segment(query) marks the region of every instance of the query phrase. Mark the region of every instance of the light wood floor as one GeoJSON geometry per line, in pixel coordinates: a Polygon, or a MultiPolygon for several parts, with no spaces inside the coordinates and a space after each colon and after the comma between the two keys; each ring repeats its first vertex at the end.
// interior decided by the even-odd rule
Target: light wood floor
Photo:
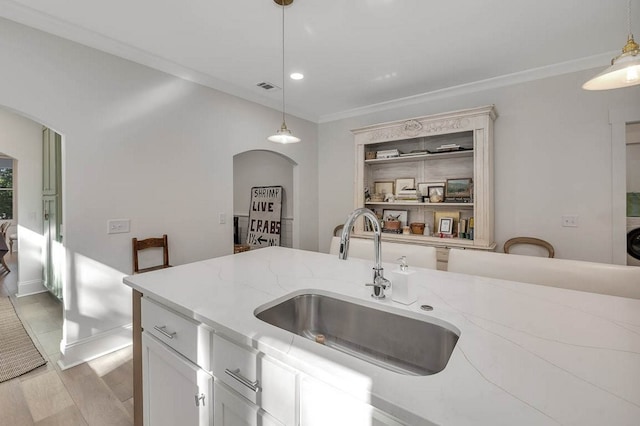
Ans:
{"type": "Polygon", "coordinates": [[[56,365],[60,355],[59,346],[62,334],[62,303],[48,293],[16,298],[17,288],[17,253],[6,254],[5,260],[12,272],[7,274],[0,266],[0,296],[10,296],[20,318],[36,346],[47,360],[47,364],[20,377],[0,383],[0,426],[55,426],[103,425],[108,426],[133,425],[132,353],[130,347],[63,371],[56,365]]]}

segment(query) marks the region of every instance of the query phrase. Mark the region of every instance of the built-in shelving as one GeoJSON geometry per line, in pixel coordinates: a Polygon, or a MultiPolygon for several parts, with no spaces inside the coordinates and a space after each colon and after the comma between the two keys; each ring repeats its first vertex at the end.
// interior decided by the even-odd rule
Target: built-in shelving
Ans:
{"type": "MultiPolygon", "coordinates": [[[[408,225],[412,222],[430,223],[431,235],[383,233],[383,239],[396,242],[437,246],[439,250],[453,247],[486,250],[494,250],[493,141],[493,124],[496,114],[493,106],[483,107],[374,125],[352,131],[355,141],[355,173],[354,208],[366,206],[381,215],[386,210],[401,210],[406,212],[408,225]],[[471,178],[473,186],[471,202],[444,202],[438,203],[406,201],[385,202],[379,201],[365,201],[365,188],[371,196],[376,183],[388,183],[407,178],[413,178],[416,186],[456,179],[471,178]],[[473,239],[461,238],[442,238],[437,232],[437,221],[449,212],[454,219],[454,229],[457,230],[455,222],[468,223],[470,218],[474,218],[473,239]],[[397,150],[399,156],[387,158],[374,158],[379,152],[397,150]],[[459,151],[435,152],[446,145],[457,145],[459,151]]],[[[371,237],[370,232],[365,232],[362,220],[355,227],[355,234],[365,238],[371,237]]],[[[439,259],[447,257],[439,255],[439,259]]]]}

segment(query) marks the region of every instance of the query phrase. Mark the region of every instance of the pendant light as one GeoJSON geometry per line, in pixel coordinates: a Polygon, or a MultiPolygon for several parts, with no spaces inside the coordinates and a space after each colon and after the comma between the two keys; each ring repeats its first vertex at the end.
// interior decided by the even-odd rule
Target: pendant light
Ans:
{"type": "Polygon", "coordinates": [[[611,66],[584,84],[582,88],[586,90],[604,90],[620,88],[632,86],[640,84],[640,46],[634,40],[631,30],[631,0],[628,0],[628,39],[627,43],[622,50],[622,54],[612,59],[611,66]]]}
{"type": "Polygon", "coordinates": [[[285,7],[293,3],[293,0],[274,0],[274,2],[282,7],[282,121],[281,128],[273,135],[267,138],[269,141],[283,144],[295,143],[300,142],[301,139],[293,135],[291,131],[287,128],[285,120],[285,44],[285,16],[284,11],[285,7]]]}

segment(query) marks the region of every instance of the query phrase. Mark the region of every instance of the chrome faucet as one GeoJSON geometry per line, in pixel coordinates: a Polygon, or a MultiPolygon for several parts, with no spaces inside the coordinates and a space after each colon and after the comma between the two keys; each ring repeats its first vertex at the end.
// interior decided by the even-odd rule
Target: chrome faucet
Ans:
{"type": "Polygon", "coordinates": [[[341,235],[339,255],[340,259],[345,260],[348,258],[348,254],[350,235],[351,230],[356,220],[361,216],[363,216],[368,219],[372,225],[374,234],[374,248],[375,264],[373,270],[373,283],[367,283],[366,286],[372,286],[372,297],[376,299],[385,299],[384,290],[391,286],[391,282],[383,277],[383,269],[381,265],[381,231],[380,224],[377,217],[370,209],[364,208],[358,208],[351,213],[346,221],[341,235]]]}

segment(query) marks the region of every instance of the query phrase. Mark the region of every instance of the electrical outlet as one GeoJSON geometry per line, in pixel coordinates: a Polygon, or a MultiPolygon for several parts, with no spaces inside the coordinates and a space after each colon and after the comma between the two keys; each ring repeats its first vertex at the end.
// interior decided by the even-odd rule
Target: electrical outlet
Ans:
{"type": "Polygon", "coordinates": [[[226,214],[224,213],[219,213],[219,224],[226,224],[226,214]]]}
{"type": "Polygon", "coordinates": [[[562,226],[565,227],[578,227],[578,216],[574,215],[563,215],[562,218],[562,226]]]}
{"type": "Polygon", "coordinates": [[[108,226],[107,233],[109,234],[126,233],[130,232],[130,219],[118,219],[116,220],[108,220],[107,224],[108,226]]]}

